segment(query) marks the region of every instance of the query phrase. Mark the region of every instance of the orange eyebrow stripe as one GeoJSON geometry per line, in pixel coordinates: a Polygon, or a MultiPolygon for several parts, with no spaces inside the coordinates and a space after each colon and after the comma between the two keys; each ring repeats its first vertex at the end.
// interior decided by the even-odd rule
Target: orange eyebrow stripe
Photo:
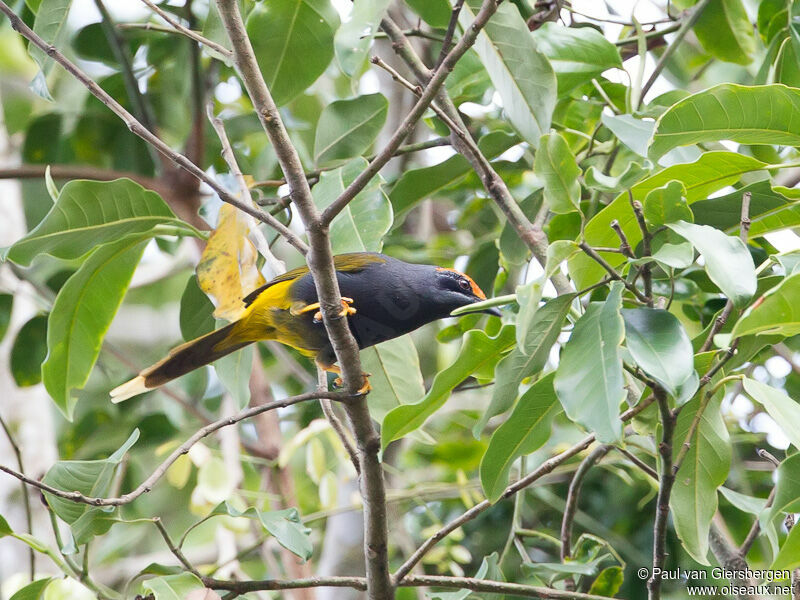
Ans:
{"type": "Polygon", "coordinates": [[[472,278],[465,274],[460,272],[455,269],[451,268],[437,267],[437,271],[449,271],[457,274],[466,278],[470,283],[472,290],[473,294],[482,300],[486,300],[486,296],[485,294],[472,278]]]}

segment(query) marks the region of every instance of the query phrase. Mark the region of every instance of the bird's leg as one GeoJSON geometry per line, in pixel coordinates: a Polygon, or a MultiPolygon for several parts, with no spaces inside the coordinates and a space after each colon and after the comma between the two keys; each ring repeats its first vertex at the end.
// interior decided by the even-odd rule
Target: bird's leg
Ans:
{"type": "MultiPolygon", "coordinates": [[[[291,313],[296,316],[313,310],[317,310],[313,318],[315,322],[322,322],[322,315],[320,310],[320,302],[315,303],[309,304],[299,309],[291,309],[291,313]]],[[[342,310],[339,314],[340,317],[356,314],[357,310],[351,305],[354,302],[352,298],[342,297],[341,300],[342,306],[342,310]]]]}
{"type": "MultiPolygon", "coordinates": [[[[324,371],[336,374],[337,376],[333,383],[335,387],[343,387],[343,381],[340,376],[341,374],[341,369],[337,364],[325,365],[317,362],[318,367],[324,371]]],[[[359,394],[367,394],[372,388],[369,379],[371,373],[362,372],[362,385],[357,392],[359,394]]]]}

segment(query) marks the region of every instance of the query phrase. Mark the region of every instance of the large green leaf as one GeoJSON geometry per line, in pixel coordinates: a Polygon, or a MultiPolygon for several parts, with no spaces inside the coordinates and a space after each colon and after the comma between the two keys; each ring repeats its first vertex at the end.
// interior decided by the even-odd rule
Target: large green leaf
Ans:
{"type": "MultiPolygon", "coordinates": [[[[469,162],[462,155],[456,155],[438,164],[428,167],[406,171],[393,187],[389,195],[396,215],[403,214],[415,206],[417,202],[426,197],[431,196],[463,180],[471,170],[469,162]]],[[[519,141],[515,136],[499,131],[488,134],[479,139],[478,146],[486,157],[490,159],[497,157],[519,141]]]]}
{"type": "Polygon", "coordinates": [[[430,389],[423,399],[418,403],[399,406],[388,413],[384,419],[382,429],[382,443],[384,447],[394,440],[404,436],[422,426],[427,419],[443,405],[449,397],[454,387],[476,371],[487,369],[495,364],[502,353],[514,345],[515,335],[514,327],[506,326],[492,339],[480,330],[471,330],[464,336],[464,340],[458,355],[452,364],[437,374],[430,389]]]}
{"type": "Polygon", "coordinates": [[[145,580],[142,585],[145,591],[152,594],[155,600],[184,600],[193,591],[206,589],[200,579],[192,573],[185,572],[175,575],[169,575],[145,580]]]}
{"type": "Polygon", "coordinates": [[[551,299],[536,311],[521,345],[517,346],[497,363],[495,370],[495,383],[490,404],[473,429],[473,434],[478,437],[492,417],[508,410],[516,399],[519,386],[523,379],[533,376],[544,368],[551,349],[561,331],[564,320],[569,311],[574,295],[568,294],[551,299]]]}
{"type": "Polygon", "coordinates": [[[794,146],[800,145],[800,119],[796,125],[793,117],[800,109],[800,90],[777,84],[762,86],[745,86],[725,83],[694,94],[678,102],[670,108],[658,119],[649,150],[650,159],[656,159],[677,146],[724,140],[730,140],[746,144],[774,144],[794,146]]]}
{"type": "Polygon", "coordinates": [[[663,186],[655,189],[648,193],[643,204],[643,213],[648,227],[657,228],[664,224],[681,220],[686,221],[693,221],[693,215],[686,202],[684,185],[679,181],[672,181],[663,186]]]}
{"type": "Polygon", "coordinates": [[[360,155],[371,146],[386,121],[388,102],[382,94],[377,93],[333,102],[324,108],[317,124],[314,152],[316,163],[321,164],[339,159],[345,159],[360,155]]]}
{"type": "Polygon", "coordinates": [[[666,310],[645,308],[622,309],[621,313],[625,324],[625,333],[626,345],[637,365],[646,373],[662,385],[673,396],[677,394],[680,386],[694,373],[693,351],[691,342],[679,320],[666,310]]]}
{"type": "Polygon", "coordinates": [[[571,94],[576,88],[596,77],[606,70],[614,68],[622,68],[622,63],[618,49],[598,31],[590,27],[572,28],[566,27],[550,22],[545,22],[531,34],[539,50],[548,58],[557,77],[559,95],[571,94]]]}
{"type": "Polygon", "coordinates": [[[626,395],[624,385],[623,368],[620,348],[624,335],[624,326],[620,311],[622,300],[622,285],[614,283],[605,302],[592,302],[575,325],[573,331],[562,352],[554,383],[555,390],[568,417],[596,434],[598,441],[611,442],[619,440],[622,434],[622,423],[619,417],[619,408],[626,395]]]}
{"type": "Polygon", "coordinates": [[[782,281],[779,285],[765,293],[762,300],[754,303],[734,326],[732,333],[732,337],[739,337],[751,334],[765,335],[770,334],[779,334],[787,337],[800,333],[800,307],[796,299],[800,296],[800,273],[794,273],[782,281]]]}
{"type": "Polygon", "coordinates": [[[676,456],[685,442],[691,444],[676,478],[670,500],[670,506],[676,531],[687,552],[699,563],[707,565],[708,541],[710,525],[717,508],[717,490],[724,482],[728,475],[731,459],[731,450],[729,436],[720,412],[721,395],[717,395],[714,399],[710,400],[701,417],[694,438],[687,441],[687,434],[700,406],[700,398],[693,399],[681,410],[675,427],[673,452],[676,456]]]}
{"type": "Polygon", "coordinates": [[[214,364],[215,371],[220,380],[231,395],[236,405],[240,410],[247,407],[251,397],[249,383],[253,365],[254,346],[250,345],[217,360],[214,364]]]}
{"type": "MultiPolygon", "coordinates": [[[[77,491],[87,496],[94,497],[101,497],[106,494],[111,483],[114,471],[126,453],[138,439],[140,430],[136,429],[119,449],[106,459],[74,461],[59,461],[50,468],[43,479],[43,482],[55,488],[70,492],[77,491]]],[[[87,505],[75,502],[44,492],[48,504],[60,519],[71,525],[92,508],[87,505]]]]}
{"type": "Polygon", "coordinates": [[[247,30],[262,73],[276,103],[280,106],[287,103],[311,85],[326,69],[334,56],[334,34],[340,24],[338,14],[328,0],[272,0],[256,4],[247,19],[247,30]]]}
{"type": "MultiPolygon", "coordinates": [[[[367,251],[378,251],[382,248],[383,237],[392,225],[392,206],[381,187],[379,178],[375,180],[353,199],[332,222],[330,232],[333,249],[335,253],[367,251]]],[[[333,202],[367,165],[366,158],[356,158],[339,168],[321,174],[319,183],[313,189],[314,198],[318,208],[323,209],[333,202]]]]}
{"type": "Polygon", "coordinates": [[[749,378],[744,378],[743,385],[745,392],[753,399],[761,404],[784,432],[795,448],[800,449],[800,431],[797,426],[800,421],[800,405],[782,391],[749,378]]]}
{"type": "Polygon", "coordinates": [[[335,35],[334,41],[335,53],[343,72],[351,76],[357,74],[364,63],[383,14],[389,4],[389,0],[354,0],[350,20],[340,26],[335,35]]]}
{"type": "Polygon", "coordinates": [[[797,190],[780,187],[772,187],[769,180],[763,180],[748,185],[728,194],[696,202],[691,207],[695,223],[714,226],[732,235],[738,234],[740,228],[742,197],[746,192],[751,194],[749,209],[751,224],[748,234],[751,239],[762,236],[766,233],[786,229],[800,225],[800,202],[797,190]]]}
{"type": "Polygon", "coordinates": [[[705,262],[705,268],[710,278],[737,307],[742,308],[755,294],[757,285],[755,267],[750,253],[739,237],[728,236],[716,228],[679,221],[666,225],[672,230],[689,241],[700,252],[705,262]]]}
{"type": "Polygon", "coordinates": [[[654,124],[652,121],[647,121],[636,118],[629,114],[615,115],[603,113],[601,117],[602,123],[624,144],[640,156],[647,158],[648,143],[652,135],[654,124]]]}
{"type": "Polygon", "coordinates": [[[181,333],[184,340],[188,341],[209,333],[215,329],[215,320],[213,316],[214,306],[212,302],[199,286],[196,275],[192,274],[188,279],[180,300],[180,315],[179,320],[181,333]]]}
{"type": "Polygon", "coordinates": [[[100,244],[117,240],[129,234],[151,231],[181,235],[191,234],[194,230],[177,218],[156,192],[150,191],[127,178],[108,182],[78,180],[70,181],[62,188],[56,203],[37,227],[10,248],[8,259],[27,266],[37,254],[44,253],[65,259],[73,259],[82,256],[100,244]]]}
{"type": "Polygon", "coordinates": [[[543,445],[549,437],[553,418],[562,410],[553,387],[553,374],[548,374],[522,395],[507,421],[494,432],[480,465],[481,483],[486,497],[492,502],[497,501],[506,487],[511,466],[517,458],[532,453],[543,445]]]}
{"type": "Polygon", "coordinates": [[[11,349],[9,368],[17,386],[22,387],[28,387],[38,384],[42,378],[42,371],[41,367],[47,353],[47,341],[46,343],[48,317],[44,315],[37,315],[25,323],[18,332],[11,349]]]}
{"type": "MultiPolygon", "coordinates": [[[[673,165],[635,185],[631,190],[634,199],[643,202],[648,193],[675,180],[684,184],[686,191],[686,199],[689,204],[706,198],[714,192],[738,181],[744,173],[762,169],[766,164],[754,158],[730,152],[707,152],[693,163],[673,165]]],[[[587,223],[584,229],[584,239],[590,246],[619,246],[619,239],[609,224],[616,219],[634,248],[641,240],[641,232],[635,219],[627,192],[618,196],[587,223]]],[[[589,257],[579,253],[568,261],[569,269],[577,288],[581,289],[598,282],[607,272],[589,257]]],[[[626,259],[617,253],[600,253],[615,268],[626,259]]]]}
{"type": "Polygon", "coordinates": [[[755,39],[752,25],[741,0],[711,0],[706,6],[694,26],[694,31],[703,47],[708,52],[713,56],[721,60],[741,64],[749,64],[755,49],[755,39]]]}
{"type": "Polygon", "coordinates": [[[77,400],[71,393],[85,384],[98,357],[104,336],[123,299],[135,269],[138,264],[147,241],[139,234],[102,246],[90,256],[62,287],[57,296],[48,321],[47,336],[48,357],[42,365],[42,378],[46,389],[61,412],[70,420],[77,400]]]}
{"type": "MultiPolygon", "coordinates": [[[[525,22],[514,3],[502,3],[478,37],[475,48],[503,102],[503,106],[510,122],[526,142],[536,149],[541,135],[549,130],[556,99],[557,83],[553,69],[546,57],[538,50],[525,22]]],[[[464,5],[459,16],[459,22],[463,28],[470,27],[481,5],[482,0],[468,0],[464,5]]]]}
{"type": "Polygon", "coordinates": [[[416,402],[424,396],[425,390],[418,354],[410,335],[404,335],[361,351],[362,370],[371,374],[370,381],[372,387],[368,404],[371,416],[378,422],[382,422],[387,413],[398,406],[416,402]]]}
{"type": "Polygon", "coordinates": [[[573,212],[578,210],[581,194],[581,188],[578,178],[581,172],[577,165],[575,157],[564,138],[558,132],[542,135],[534,162],[534,171],[544,184],[544,199],[551,211],[558,214],[573,212]]]}

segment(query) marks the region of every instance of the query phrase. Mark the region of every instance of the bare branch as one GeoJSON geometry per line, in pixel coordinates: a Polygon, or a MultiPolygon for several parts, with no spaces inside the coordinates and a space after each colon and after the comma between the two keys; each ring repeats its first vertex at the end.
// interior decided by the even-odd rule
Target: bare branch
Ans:
{"type": "Polygon", "coordinates": [[[204,37],[197,32],[182,25],[178,20],[174,19],[171,15],[149,0],[140,0],[149,8],[171,26],[175,31],[216,52],[228,60],[232,59],[233,53],[223,46],[215,42],[204,37]]]}
{"type": "Polygon", "coordinates": [[[673,438],[676,420],[669,407],[666,392],[658,385],[654,391],[658,403],[662,426],[662,437],[659,446],[659,452],[661,456],[661,470],[654,525],[653,560],[653,566],[650,577],[647,582],[649,600],[656,600],[660,598],[660,588],[662,579],[660,574],[666,559],[666,546],[667,524],[671,492],[675,479],[675,473],[673,469],[673,438]]]}
{"type": "MultiPolygon", "coordinates": [[[[14,438],[9,427],[4,418],[0,415],[0,424],[13,451],[17,461],[17,464],[20,474],[25,474],[24,465],[21,450],[14,438]]],[[[27,530],[29,534],[33,535],[33,521],[30,500],[24,480],[21,484],[21,492],[23,500],[25,512],[27,530]]],[[[35,556],[33,548],[29,548],[29,576],[32,583],[35,577],[35,556]]]]}
{"type": "Polygon", "coordinates": [[[75,491],[71,492],[62,490],[31,478],[8,467],[0,464],[0,470],[13,476],[27,484],[64,499],[93,506],[120,506],[131,502],[145,493],[151,491],[153,485],[165,474],[167,469],[182,455],[186,454],[192,446],[202,439],[224,427],[229,426],[267,411],[290,406],[304,401],[321,398],[326,398],[334,400],[347,400],[353,397],[343,393],[322,391],[315,391],[246,409],[232,416],[215,421],[201,428],[170,454],[155,470],[152,474],[133,491],[118,497],[104,498],[87,496],[75,491]]]}

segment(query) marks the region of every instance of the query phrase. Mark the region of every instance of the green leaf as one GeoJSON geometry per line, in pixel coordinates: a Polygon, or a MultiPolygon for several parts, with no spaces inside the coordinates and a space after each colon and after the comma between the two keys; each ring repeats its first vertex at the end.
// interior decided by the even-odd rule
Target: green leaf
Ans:
{"type": "Polygon", "coordinates": [[[257,4],[247,18],[247,32],[250,39],[262,73],[277,105],[281,106],[289,102],[312,84],[325,71],[334,56],[334,34],[339,26],[339,16],[328,0],[271,0],[257,4]]]}
{"type": "Polygon", "coordinates": [[[579,86],[598,76],[604,71],[614,68],[622,68],[622,62],[616,46],[610,42],[598,31],[590,27],[570,28],[549,21],[531,33],[537,47],[549,60],[556,75],[558,84],[558,92],[560,96],[571,94],[579,86]]]}
{"type": "Polygon", "coordinates": [[[384,419],[382,429],[382,443],[385,448],[391,441],[398,439],[422,426],[427,419],[445,403],[454,387],[474,372],[488,368],[496,363],[501,353],[513,346],[515,336],[514,327],[506,326],[492,339],[480,330],[471,330],[464,336],[464,340],[458,355],[452,364],[437,374],[430,389],[423,399],[418,403],[399,406],[388,413],[384,419]]]}
{"type": "Polygon", "coordinates": [[[602,122],[620,141],[638,155],[647,158],[648,154],[648,143],[652,135],[655,123],[651,121],[646,121],[636,118],[629,114],[613,115],[603,113],[601,117],[602,122]]]}
{"type": "Polygon", "coordinates": [[[552,212],[559,214],[568,213],[578,210],[581,194],[581,188],[578,178],[581,172],[577,165],[575,157],[563,137],[558,132],[542,135],[535,157],[534,172],[544,181],[544,200],[552,212]]]}
{"type": "Polygon", "coordinates": [[[754,262],[741,238],[729,236],[712,227],[679,221],[675,223],[667,223],[668,227],[689,241],[698,250],[705,260],[705,269],[711,279],[729,299],[733,301],[735,306],[742,308],[755,294],[757,285],[754,262]]]}
{"type": "MultiPolygon", "coordinates": [[[[439,192],[463,180],[472,169],[469,163],[462,155],[455,155],[439,164],[428,167],[406,171],[393,187],[389,195],[396,216],[400,216],[412,208],[425,197],[434,196],[439,192]]],[[[479,138],[478,145],[484,155],[489,159],[495,158],[519,142],[517,137],[501,131],[496,131],[479,138]]]]}
{"type": "MultiPolygon", "coordinates": [[[[42,481],[51,486],[64,491],[77,491],[87,496],[94,497],[102,497],[109,489],[115,469],[126,453],[138,439],[140,430],[136,429],[119,449],[106,459],[94,460],[76,460],[58,461],[48,470],[42,481]]],[[[87,505],[74,502],[45,492],[44,495],[48,504],[60,519],[71,525],[91,508],[87,505]]]]}
{"type": "Polygon", "coordinates": [[[648,227],[657,228],[662,225],[680,220],[689,222],[693,222],[693,214],[685,199],[686,192],[682,182],[673,180],[664,186],[654,189],[648,193],[643,204],[643,213],[648,227]]]}
{"type": "Polygon", "coordinates": [[[622,568],[618,566],[611,566],[602,570],[591,586],[588,593],[608,597],[610,598],[616,596],[624,581],[624,572],[622,568]]]}
{"type": "Polygon", "coordinates": [[[622,309],[621,313],[625,324],[625,333],[626,345],[637,365],[646,373],[662,385],[673,397],[677,394],[680,386],[694,373],[693,354],[692,344],[681,323],[675,316],[663,309],[644,308],[622,309]]]}
{"type": "Polygon", "coordinates": [[[603,192],[617,192],[629,188],[647,174],[652,168],[650,161],[644,161],[645,165],[643,166],[636,162],[629,162],[626,167],[625,171],[616,176],[608,176],[594,166],[590,166],[586,171],[584,181],[587,187],[603,192]]]}
{"type": "Polygon", "coordinates": [[[686,551],[698,562],[707,566],[708,539],[711,522],[717,508],[717,489],[724,483],[730,469],[731,451],[729,436],[720,412],[721,395],[717,395],[714,399],[710,400],[702,415],[694,439],[686,440],[689,428],[698,410],[700,399],[696,398],[684,406],[679,415],[674,432],[673,452],[676,456],[684,443],[691,443],[690,448],[676,477],[670,501],[670,506],[676,531],[686,551]]]}
{"type": "MultiPolygon", "coordinates": [[[[350,202],[332,222],[330,232],[332,246],[335,253],[371,251],[376,252],[381,250],[384,236],[391,226],[393,218],[391,204],[381,188],[380,179],[375,179],[350,202]]],[[[339,168],[331,171],[323,172],[313,190],[315,202],[321,211],[333,202],[367,165],[366,158],[356,158],[339,168]]]]}
{"type": "Polygon", "coordinates": [[[96,536],[106,534],[115,523],[124,521],[118,515],[118,510],[114,507],[91,507],[70,525],[75,545],[80,546],[85,544],[92,540],[96,536]]]}
{"type": "Polygon", "coordinates": [[[152,593],[156,600],[185,600],[186,596],[193,591],[206,589],[199,578],[190,572],[185,572],[177,575],[171,575],[149,579],[142,582],[142,586],[146,592],[152,593]]]}
{"type": "Polygon", "coordinates": [[[250,401],[251,395],[249,386],[251,373],[253,368],[253,360],[254,346],[250,345],[217,360],[214,364],[215,371],[220,380],[231,395],[236,405],[240,410],[246,408],[250,401]]]}
{"type": "Polygon", "coordinates": [[[0,294],[0,342],[3,339],[7,331],[10,321],[13,302],[13,296],[10,294],[0,294]]]}
{"type": "Polygon", "coordinates": [[[796,453],[784,459],[777,468],[777,479],[775,491],[775,498],[772,506],[769,511],[770,517],[782,513],[793,513],[800,510],[800,454],[796,453]]]}
{"type": "Polygon", "coordinates": [[[448,26],[451,14],[451,9],[448,0],[406,0],[406,4],[426,22],[433,27],[438,28],[445,28],[448,26]]]}
{"type": "Polygon", "coordinates": [[[350,20],[340,26],[334,37],[334,44],[336,57],[343,72],[351,77],[358,73],[364,63],[383,14],[389,4],[389,0],[354,0],[350,20]]]}
{"type": "Polygon", "coordinates": [[[197,233],[186,224],[177,218],[156,192],[150,191],[127,178],[108,182],[73,180],[64,185],[56,203],[37,227],[12,246],[8,254],[9,259],[20,264],[28,265],[37,254],[44,253],[65,259],[74,259],[82,256],[100,244],[115,241],[129,234],[150,231],[159,226],[157,232],[184,235],[197,233]]]}
{"type": "Polygon", "coordinates": [[[574,295],[568,294],[551,299],[536,311],[522,343],[497,363],[495,370],[495,384],[490,405],[473,428],[473,434],[477,439],[491,418],[508,410],[516,399],[519,386],[523,379],[533,376],[544,368],[551,349],[561,331],[564,320],[569,311],[574,295]]]}
{"type": "Polygon", "coordinates": [[[475,51],[470,48],[458,62],[450,75],[445,82],[446,90],[454,103],[458,106],[464,102],[480,102],[491,84],[489,76],[482,64],[479,57],[475,51]]]}
{"type": "Polygon", "coordinates": [[[501,496],[508,483],[509,472],[514,461],[522,456],[528,455],[544,445],[550,436],[553,418],[562,411],[553,386],[554,375],[551,373],[540,380],[520,397],[519,401],[509,417],[493,434],[480,465],[480,475],[482,487],[489,502],[496,502],[501,496]]]}
{"type": "Polygon", "coordinates": [[[368,407],[373,418],[378,422],[382,422],[387,413],[398,406],[419,401],[426,393],[420,368],[419,355],[410,335],[404,335],[360,351],[363,370],[371,374],[370,381],[373,389],[370,393],[368,407]]]}
{"type": "Polygon", "coordinates": [[[749,184],[729,194],[696,202],[691,207],[695,223],[700,224],[711,225],[732,235],[738,234],[740,226],[742,197],[744,193],[751,193],[750,210],[749,208],[751,224],[748,234],[750,239],[762,236],[766,233],[786,229],[800,225],[800,205],[797,190],[780,187],[771,187],[769,179],[749,184]]]}
{"type": "Polygon", "coordinates": [[[725,61],[744,65],[749,64],[756,47],[752,24],[746,12],[741,0],[711,0],[705,7],[694,26],[694,31],[703,48],[710,54],[716,58],[725,61]]]}
{"type": "Polygon", "coordinates": [[[746,495],[722,486],[718,490],[730,503],[740,510],[750,514],[757,515],[762,512],[766,504],[766,499],[746,495]]]}
{"type": "Polygon", "coordinates": [[[796,146],[800,145],[800,123],[795,124],[792,116],[800,110],[800,90],[777,84],[762,86],[744,86],[733,84],[721,84],[706,90],[696,93],[678,102],[665,112],[657,121],[649,151],[650,158],[655,159],[677,146],[725,140],[748,144],[770,144],[796,146]],[[763,106],[769,106],[771,110],[765,111],[763,106]]]}
{"type": "Polygon", "coordinates": [[[345,100],[341,100],[330,103],[323,110],[317,124],[314,148],[315,161],[319,164],[323,164],[340,159],[345,159],[357,156],[369,149],[385,123],[388,109],[388,101],[382,94],[376,93],[345,100]]]}
{"type": "MultiPolygon", "coordinates": [[[[501,99],[510,123],[533,148],[537,147],[541,135],[549,130],[556,99],[557,83],[553,69],[546,57],[538,50],[525,22],[514,3],[502,3],[479,35],[474,48],[481,59],[501,99]]],[[[459,21],[463,29],[471,26],[481,5],[481,0],[467,0],[460,13],[459,21]]]]}
{"type": "Polygon", "coordinates": [[[226,514],[236,517],[246,517],[259,521],[266,531],[276,538],[279,544],[302,559],[309,560],[314,550],[309,537],[310,530],[302,524],[297,509],[293,508],[275,511],[261,511],[253,506],[241,512],[226,501],[217,506],[211,514],[226,514]]]}
{"type": "Polygon", "coordinates": [[[789,570],[797,568],[800,564],[800,527],[793,527],[780,549],[778,554],[770,567],[771,570],[781,570],[785,569],[789,570]]]}
{"type": "Polygon", "coordinates": [[[764,294],[761,299],[753,304],[736,323],[731,333],[734,338],[752,334],[764,335],[769,334],[779,334],[787,337],[800,333],[800,307],[796,301],[800,294],[800,273],[795,273],[784,279],[781,283],[764,294]]]}
{"type": "Polygon", "coordinates": [[[72,396],[73,390],[83,388],[98,357],[104,336],[122,301],[147,241],[140,235],[132,235],[113,243],[104,245],[97,249],[66,282],[59,291],[48,320],[47,335],[48,356],[41,368],[43,383],[56,405],[66,418],[71,420],[77,399],[72,396]]]}
{"type": "Polygon", "coordinates": [[[48,317],[44,314],[32,318],[23,325],[18,332],[11,349],[10,358],[10,371],[18,387],[27,387],[38,384],[42,379],[42,364],[47,354],[47,345],[46,341],[48,317]]]}
{"type": "Polygon", "coordinates": [[[209,333],[215,329],[215,320],[213,316],[214,305],[198,284],[197,278],[194,274],[188,279],[180,300],[180,314],[179,318],[181,333],[184,340],[188,341],[209,333]]]}
{"type": "Polygon", "coordinates": [[[787,437],[796,448],[800,449],[800,432],[796,426],[800,421],[800,405],[782,391],[750,378],[743,378],[743,384],[744,390],[752,399],[761,404],[778,425],[783,430],[787,437]]]}
{"type": "MultiPolygon", "coordinates": [[[[33,25],[33,31],[46,42],[58,48],[63,48],[69,41],[70,32],[67,27],[67,19],[72,0],[42,0],[38,8],[33,25]]],[[[55,60],[33,44],[29,44],[28,51],[31,57],[37,62],[41,69],[40,77],[46,94],[46,85],[44,79],[52,70],[55,65],[55,60]]],[[[39,93],[46,99],[50,99],[49,94],[45,95],[39,93]]]]}
{"type": "Polygon", "coordinates": [[[10,600],[39,600],[43,597],[45,590],[53,579],[52,577],[48,577],[36,580],[15,592],[11,597],[10,600]]]}
{"type": "MultiPolygon", "coordinates": [[[[714,192],[738,181],[743,174],[763,168],[766,164],[751,157],[729,152],[706,152],[697,161],[687,164],[678,164],[667,168],[635,185],[631,190],[634,199],[643,202],[649,192],[674,180],[682,182],[686,190],[686,198],[689,205],[697,201],[706,199],[714,192]]],[[[630,206],[630,200],[627,193],[622,193],[588,222],[584,229],[584,239],[590,246],[618,246],[619,239],[609,225],[613,220],[617,220],[633,248],[641,241],[641,233],[630,206]]],[[[569,260],[569,270],[577,288],[581,289],[598,282],[606,275],[606,271],[585,254],[577,254],[569,260]]],[[[626,259],[617,253],[600,253],[614,267],[619,266],[626,259]]]]}
{"type": "Polygon", "coordinates": [[[575,325],[570,338],[564,346],[554,382],[554,387],[568,417],[596,434],[598,441],[606,443],[621,439],[622,425],[619,415],[619,406],[626,396],[620,347],[624,336],[624,326],[620,311],[622,300],[622,285],[614,282],[605,303],[592,302],[575,325]],[[593,398],[587,403],[586,398],[593,398]]]}

